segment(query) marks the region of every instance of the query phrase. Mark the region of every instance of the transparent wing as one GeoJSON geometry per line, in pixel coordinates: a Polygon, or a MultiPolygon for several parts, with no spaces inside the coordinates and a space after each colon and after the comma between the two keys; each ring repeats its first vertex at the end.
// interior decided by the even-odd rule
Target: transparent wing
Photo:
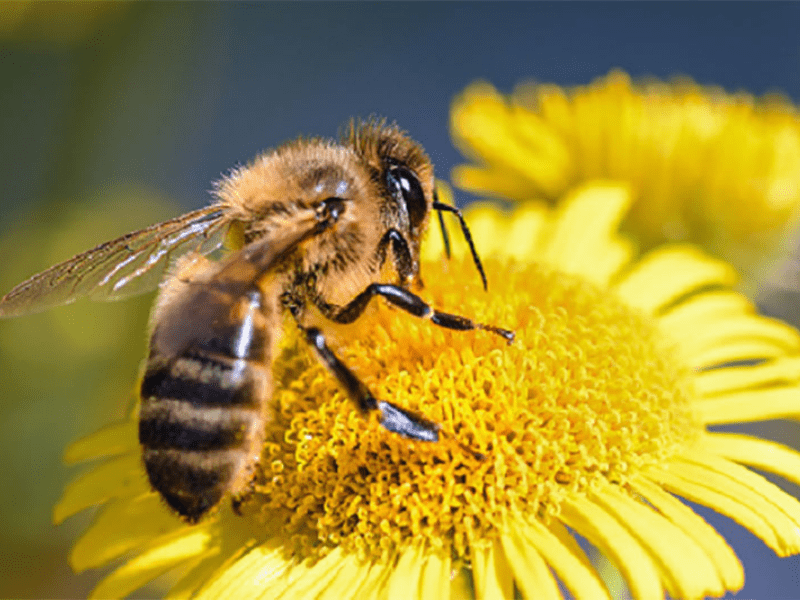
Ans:
{"type": "Polygon", "coordinates": [[[197,210],[102,244],[38,274],[18,285],[0,300],[0,318],[38,312],[54,306],[66,304],[85,296],[98,300],[115,300],[152,290],[157,287],[169,265],[180,256],[192,251],[208,254],[220,248],[231,221],[224,209],[212,206],[197,210]]]}

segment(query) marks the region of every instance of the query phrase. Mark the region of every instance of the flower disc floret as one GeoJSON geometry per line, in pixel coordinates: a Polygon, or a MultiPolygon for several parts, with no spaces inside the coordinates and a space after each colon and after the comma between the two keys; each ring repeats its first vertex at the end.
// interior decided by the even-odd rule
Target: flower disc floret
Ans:
{"type": "MultiPolygon", "coordinates": [[[[624,483],[631,468],[660,460],[697,430],[689,409],[686,377],[671,358],[670,348],[646,318],[627,307],[607,290],[541,266],[487,261],[487,272],[505,274],[492,283],[492,294],[486,297],[477,280],[458,292],[438,283],[428,290],[438,306],[456,306],[481,321],[496,324],[515,323],[517,338],[510,346],[487,332],[450,332],[410,318],[397,318],[397,311],[385,308],[370,316],[356,342],[339,344],[338,351],[376,394],[442,424],[442,441],[432,445],[389,434],[374,420],[367,427],[312,354],[296,347],[298,336],[293,336],[286,354],[294,359],[278,361],[277,381],[286,382],[277,392],[278,416],[270,427],[257,488],[267,517],[281,513],[302,554],[318,552],[334,544],[375,557],[405,546],[421,537],[465,557],[471,544],[497,536],[505,516],[514,512],[539,518],[558,512],[563,493],[584,491],[600,480],[624,483]]],[[[429,281],[447,281],[440,263],[425,265],[429,281]]],[[[468,262],[450,268],[470,269],[468,262]]]]}

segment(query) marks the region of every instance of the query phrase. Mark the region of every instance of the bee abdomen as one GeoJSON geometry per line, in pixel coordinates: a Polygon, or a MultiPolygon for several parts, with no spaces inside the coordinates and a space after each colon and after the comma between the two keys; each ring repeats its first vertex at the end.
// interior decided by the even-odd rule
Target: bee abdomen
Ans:
{"type": "Polygon", "coordinates": [[[248,430],[257,416],[239,411],[212,409],[194,407],[181,401],[163,400],[149,403],[148,410],[143,412],[139,420],[139,439],[141,444],[149,449],[169,449],[199,451],[222,450],[238,448],[245,443],[248,430]]]}
{"type": "Polygon", "coordinates": [[[229,357],[200,351],[177,357],[166,363],[163,358],[151,358],[141,386],[141,405],[139,419],[139,440],[142,445],[144,464],[151,484],[164,498],[169,505],[190,522],[195,522],[211,508],[217,505],[225,493],[242,493],[252,476],[252,469],[260,454],[270,376],[266,366],[246,359],[229,357]]]}
{"type": "Polygon", "coordinates": [[[143,457],[147,473],[152,486],[161,494],[169,506],[191,523],[198,521],[207,511],[218,504],[228,490],[242,459],[239,452],[224,451],[210,452],[185,451],[144,448],[143,457]]]}
{"type": "Polygon", "coordinates": [[[149,365],[141,385],[141,397],[185,400],[196,406],[221,407],[245,406],[256,407],[261,400],[257,394],[261,391],[255,389],[257,382],[253,372],[253,365],[245,359],[197,354],[178,357],[171,364],[164,366],[149,365]]]}

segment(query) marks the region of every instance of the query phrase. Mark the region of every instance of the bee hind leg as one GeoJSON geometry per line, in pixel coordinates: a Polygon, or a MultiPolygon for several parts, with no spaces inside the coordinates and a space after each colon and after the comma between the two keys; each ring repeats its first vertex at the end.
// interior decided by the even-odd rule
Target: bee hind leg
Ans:
{"type": "Polygon", "coordinates": [[[315,350],[318,356],[345,389],[350,397],[356,404],[362,413],[366,414],[374,410],[379,411],[381,425],[388,430],[406,437],[422,441],[435,442],[439,440],[440,425],[388,402],[377,400],[369,390],[329,348],[321,331],[316,328],[304,329],[307,341],[315,350]]]}

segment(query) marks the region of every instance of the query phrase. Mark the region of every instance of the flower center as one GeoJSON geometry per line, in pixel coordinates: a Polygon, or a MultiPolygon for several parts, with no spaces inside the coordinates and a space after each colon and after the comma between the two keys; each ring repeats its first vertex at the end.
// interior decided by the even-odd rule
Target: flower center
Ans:
{"type": "Polygon", "coordinates": [[[542,518],[556,511],[563,493],[585,490],[598,480],[624,483],[630,472],[661,459],[698,430],[689,409],[689,378],[652,322],[628,308],[610,292],[536,265],[508,264],[487,260],[490,293],[483,292],[468,263],[425,264],[426,297],[439,308],[516,331],[516,340],[510,347],[499,337],[483,331],[454,332],[384,306],[358,319],[358,332],[343,328],[347,335],[329,334],[330,345],[376,395],[442,424],[443,436],[437,444],[410,440],[382,429],[374,416],[365,420],[291,328],[275,370],[275,420],[270,424],[254,495],[268,519],[281,518],[301,556],[314,555],[335,544],[365,556],[379,557],[419,539],[467,558],[470,546],[493,537],[509,511],[542,518]]]}

